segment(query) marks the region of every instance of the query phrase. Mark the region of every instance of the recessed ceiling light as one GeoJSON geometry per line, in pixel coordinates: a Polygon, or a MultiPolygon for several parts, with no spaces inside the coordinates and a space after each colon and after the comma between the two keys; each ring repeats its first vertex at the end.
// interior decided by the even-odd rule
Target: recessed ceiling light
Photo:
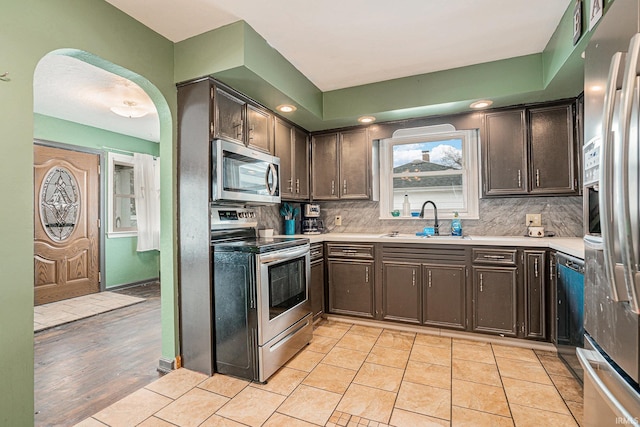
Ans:
{"type": "Polygon", "coordinates": [[[289,104],[284,104],[277,106],[276,109],[281,112],[286,113],[292,112],[297,110],[298,109],[294,106],[289,104]]]}
{"type": "Polygon", "coordinates": [[[470,107],[476,109],[480,109],[488,107],[492,105],[493,103],[493,101],[489,100],[479,100],[470,104],[470,107]]]}
{"type": "Polygon", "coordinates": [[[374,122],[376,119],[375,117],[371,116],[363,116],[361,117],[357,118],[358,122],[366,124],[374,122]]]}
{"type": "Polygon", "coordinates": [[[110,110],[114,113],[123,117],[132,118],[140,118],[148,114],[147,110],[141,107],[134,101],[125,100],[121,103],[124,105],[119,105],[110,107],[110,110]]]}

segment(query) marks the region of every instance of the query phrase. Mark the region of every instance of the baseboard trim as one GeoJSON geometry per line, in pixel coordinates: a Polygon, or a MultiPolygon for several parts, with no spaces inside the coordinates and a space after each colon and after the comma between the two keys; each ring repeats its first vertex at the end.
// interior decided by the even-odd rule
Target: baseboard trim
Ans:
{"type": "Polygon", "coordinates": [[[160,357],[159,362],[157,370],[162,373],[166,374],[171,372],[171,371],[175,370],[175,359],[169,359],[160,357]]]}
{"type": "Polygon", "coordinates": [[[152,284],[160,281],[158,277],[155,278],[151,278],[135,282],[111,286],[107,288],[104,289],[104,291],[117,291],[126,289],[139,286],[152,284]]]}

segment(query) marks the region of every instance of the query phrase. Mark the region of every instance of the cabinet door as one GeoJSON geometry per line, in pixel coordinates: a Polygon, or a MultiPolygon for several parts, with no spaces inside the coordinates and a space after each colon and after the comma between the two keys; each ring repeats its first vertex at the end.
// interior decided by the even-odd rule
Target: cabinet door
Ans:
{"type": "Polygon", "coordinates": [[[246,138],[246,145],[253,148],[269,153],[273,153],[272,142],[273,125],[271,113],[250,104],[247,104],[247,108],[246,113],[247,117],[246,138]]]}
{"type": "Polygon", "coordinates": [[[309,146],[307,133],[300,129],[294,127],[293,134],[293,187],[294,195],[296,199],[305,200],[309,200],[309,146]]]}
{"type": "Polygon", "coordinates": [[[312,140],[312,198],[319,200],[330,200],[339,198],[338,155],[338,133],[332,133],[330,134],[314,136],[312,140]]]}
{"type": "Polygon", "coordinates": [[[329,309],[332,313],[353,315],[373,318],[373,299],[374,261],[358,261],[331,259],[328,262],[329,296],[329,309]]]}
{"type": "Polygon", "coordinates": [[[524,308],[524,334],[525,338],[540,339],[547,339],[546,304],[546,272],[545,251],[536,251],[524,250],[524,297],[525,301],[524,308]]]}
{"type": "Polygon", "coordinates": [[[293,177],[292,172],[294,168],[292,164],[293,157],[292,148],[292,126],[289,124],[277,118],[275,119],[275,156],[280,157],[281,198],[286,200],[294,197],[293,177]]]}
{"type": "Polygon", "coordinates": [[[325,279],[324,268],[324,262],[321,258],[320,260],[312,262],[310,268],[310,274],[309,289],[311,304],[314,320],[321,316],[324,311],[324,283],[325,279]]]}
{"type": "Polygon", "coordinates": [[[517,267],[481,267],[473,266],[473,331],[491,333],[503,336],[517,337],[517,267]]]}
{"type": "Polygon", "coordinates": [[[528,189],[527,185],[528,179],[526,147],[526,134],[524,110],[519,110],[490,113],[485,116],[484,161],[485,195],[498,195],[526,194],[528,189]]]}
{"type": "Polygon", "coordinates": [[[340,198],[345,199],[369,199],[369,193],[370,181],[369,177],[370,163],[370,145],[368,139],[368,132],[365,128],[340,133],[340,198]]]}
{"type": "Polygon", "coordinates": [[[430,326],[445,327],[464,330],[466,326],[466,293],[465,266],[453,265],[434,265],[428,264],[423,267],[424,286],[423,299],[423,323],[430,326]]]}
{"type": "Polygon", "coordinates": [[[243,136],[245,103],[244,101],[219,88],[216,88],[214,98],[215,111],[214,130],[215,137],[234,141],[244,144],[244,140],[243,136]]]}
{"type": "Polygon", "coordinates": [[[575,156],[573,115],[572,104],[550,107],[529,109],[530,137],[532,166],[531,175],[531,193],[557,194],[565,193],[572,194],[578,192],[574,160],[575,156]]]}
{"type": "Polygon", "coordinates": [[[421,317],[420,278],[420,264],[383,262],[383,282],[382,287],[383,297],[383,319],[388,320],[395,320],[419,324],[421,317]]]}

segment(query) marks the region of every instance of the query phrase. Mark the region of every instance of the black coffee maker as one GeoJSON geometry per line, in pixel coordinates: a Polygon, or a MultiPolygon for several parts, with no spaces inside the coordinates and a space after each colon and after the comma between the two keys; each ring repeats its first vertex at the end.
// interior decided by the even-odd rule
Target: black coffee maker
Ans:
{"type": "Polygon", "coordinates": [[[317,204],[305,204],[304,207],[302,217],[302,225],[301,229],[303,234],[320,234],[324,229],[323,223],[320,219],[320,206],[317,204]]]}

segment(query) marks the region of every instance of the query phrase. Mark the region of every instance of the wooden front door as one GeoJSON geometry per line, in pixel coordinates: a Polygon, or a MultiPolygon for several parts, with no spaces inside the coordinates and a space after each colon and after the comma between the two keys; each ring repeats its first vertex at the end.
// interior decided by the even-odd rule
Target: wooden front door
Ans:
{"type": "Polygon", "coordinates": [[[34,267],[35,305],[38,305],[79,296],[99,292],[99,171],[100,159],[98,155],[42,146],[34,145],[34,267]]]}

